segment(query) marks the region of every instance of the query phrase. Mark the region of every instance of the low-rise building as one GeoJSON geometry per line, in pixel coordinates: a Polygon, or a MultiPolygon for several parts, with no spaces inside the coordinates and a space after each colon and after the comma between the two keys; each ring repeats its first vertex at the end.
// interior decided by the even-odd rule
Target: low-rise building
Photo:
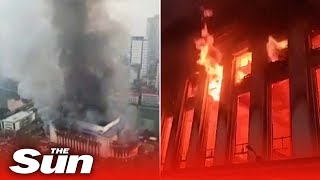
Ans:
{"type": "Polygon", "coordinates": [[[159,106],[159,95],[157,94],[145,94],[143,93],[141,97],[141,101],[142,105],[149,106],[159,106]]]}
{"type": "Polygon", "coordinates": [[[20,108],[6,115],[6,117],[0,120],[0,129],[2,129],[12,131],[17,131],[19,130],[28,124],[29,124],[33,121],[36,120],[36,110],[33,106],[27,105],[25,106],[20,108]]]}

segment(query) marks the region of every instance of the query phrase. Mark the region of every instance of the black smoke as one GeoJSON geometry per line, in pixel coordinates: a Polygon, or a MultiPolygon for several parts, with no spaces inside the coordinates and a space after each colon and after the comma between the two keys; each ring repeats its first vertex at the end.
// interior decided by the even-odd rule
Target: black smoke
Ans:
{"type": "Polygon", "coordinates": [[[120,113],[118,108],[115,108],[119,102],[113,102],[111,96],[115,95],[115,81],[116,71],[114,58],[117,58],[112,51],[112,37],[117,33],[121,32],[121,26],[114,24],[104,24],[103,20],[108,20],[108,14],[104,13],[101,8],[106,1],[100,0],[60,0],[58,1],[52,1],[53,15],[52,19],[53,25],[58,30],[58,46],[61,50],[59,57],[59,64],[64,75],[65,98],[63,99],[62,108],[66,114],[63,115],[69,117],[70,113],[73,115],[76,114],[76,118],[84,118],[84,120],[95,121],[102,124],[107,120],[113,120],[120,113]],[[114,27],[111,31],[109,25],[114,27]]]}
{"type": "Polygon", "coordinates": [[[0,43],[1,75],[16,80],[18,84],[18,92],[21,97],[33,100],[43,120],[60,120],[66,123],[73,120],[83,120],[103,124],[114,119],[122,114],[127,108],[128,82],[128,72],[120,57],[129,43],[127,33],[121,24],[111,17],[108,11],[110,7],[109,0],[22,0],[17,3],[10,0],[0,0],[0,7],[0,31],[0,43]]]}

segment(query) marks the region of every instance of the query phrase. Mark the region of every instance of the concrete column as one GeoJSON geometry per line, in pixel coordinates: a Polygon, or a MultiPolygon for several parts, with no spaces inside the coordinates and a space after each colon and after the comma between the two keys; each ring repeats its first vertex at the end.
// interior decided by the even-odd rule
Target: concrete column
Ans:
{"type": "Polygon", "coordinates": [[[80,139],[77,139],[76,143],[77,141],[76,146],[76,151],[79,152],[80,152],[80,139]]]}
{"type": "Polygon", "coordinates": [[[223,75],[222,86],[220,96],[219,108],[218,115],[216,135],[215,150],[214,159],[215,157],[215,164],[220,165],[226,164],[230,162],[232,155],[231,151],[232,145],[231,141],[232,139],[232,128],[233,124],[231,116],[232,112],[232,91],[234,79],[232,76],[232,65],[233,57],[231,52],[225,52],[223,59],[223,75]]]}
{"type": "Polygon", "coordinates": [[[74,147],[75,141],[75,139],[71,139],[71,147],[70,147],[73,151],[73,149],[75,146],[74,147]]]}
{"type": "Polygon", "coordinates": [[[289,49],[289,65],[290,87],[290,96],[292,135],[292,143],[293,157],[297,158],[308,157],[316,154],[318,147],[318,140],[317,131],[318,123],[314,107],[315,104],[312,93],[312,82],[308,56],[309,56],[308,29],[309,25],[305,18],[296,18],[291,23],[289,29],[288,47],[289,49]]]}
{"type": "Polygon", "coordinates": [[[162,113],[161,124],[162,122],[161,131],[161,167],[163,168],[164,163],[165,163],[167,152],[169,141],[171,134],[171,128],[173,119],[173,115],[172,114],[168,114],[162,113]]]}
{"type": "Polygon", "coordinates": [[[206,149],[203,149],[201,145],[200,128],[200,123],[202,116],[203,108],[205,108],[205,101],[207,96],[208,92],[207,85],[206,86],[207,81],[205,81],[206,77],[206,73],[204,72],[200,75],[196,75],[194,81],[199,82],[198,84],[198,88],[195,99],[195,103],[192,105],[196,108],[195,109],[192,125],[190,139],[189,147],[187,155],[187,167],[199,167],[204,166],[205,150],[206,149]]]}
{"type": "Polygon", "coordinates": [[[79,139],[76,139],[75,150],[77,153],[78,151],[78,147],[79,139]]]}
{"type": "Polygon", "coordinates": [[[90,144],[89,144],[87,139],[84,139],[82,143],[83,143],[83,152],[88,152],[92,153],[93,151],[94,150],[90,151],[91,146],[92,148],[93,146],[93,142],[90,147],[90,144]]]}
{"type": "Polygon", "coordinates": [[[208,93],[208,89],[209,79],[207,75],[205,76],[207,77],[203,78],[204,87],[201,90],[203,94],[202,99],[202,103],[198,106],[202,107],[201,110],[199,133],[200,142],[198,143],[199,149],[200,158],[199,160],[201,164],[201,166],[204,166],[206,161],[206,154],[208,135],[208,112],[208,98],[211,98],[209,94],[208,93]]]}
{"type": "Polygon", "coordinates": [[[85,141],[83,141],[81,142],[82,146],[82,152],[85,152],[86,150],[86,146],[85,141]]]}
{"type": "MultiPolygon", "coordinates": [[[[268,34],[263,32],[255,32],[250,42],[252,53],[251,81],[250,84],[250,105],[249,128],[249,144],[251,148],[255,151],[257,155],[264,159],[269,159],[271,155],[271,141],[272,137],[271,128],[271,119],[267,117],[269,117],[268,104],[268,100],[272,100],[269,96],[269,86],[267,82],[267,76],[266,72],[269,60],[267,53],[266,46],[268,39],[268,34]]],[[[254,154],[249,150],[248,155],[249,161],[254,161],[256,158],[254,154]]]]}
{"type": "Polygon", "coordinates": [[[174,112],[174,117],[172,123],[171,131],[168,146],[167,153],[164,165],[164,170],[171,170],[177,168],[179,165],[178,148],[178,144],[181,133],[181,123],[183,115],[184,110],[184,106],[187,92],[189,81],[187,80],[182,84],[180,85],[184,88],[181,88],[181,96],[178,101],[176,106],[175,107],[177,108],[176,111],[172,111],[174,112]]]}

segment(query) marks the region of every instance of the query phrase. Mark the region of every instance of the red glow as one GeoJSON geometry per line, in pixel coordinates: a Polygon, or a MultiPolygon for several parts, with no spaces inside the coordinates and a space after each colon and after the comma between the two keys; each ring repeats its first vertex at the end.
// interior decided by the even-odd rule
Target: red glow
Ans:
{"type": "Polygon", "coordinates": [[[230,165],[226,165],[222,167],[217,167],[197,169],[186,169],[178,171],[178,170],[166,173],[162,177],[163,180],[211,180],[215,179],[220,180],[270,180],[300,180],[304,179],[311,180],[316,180],[320,178],[320,174],[319,172],[320,166],[319,159],[318,158],[314,159],[300,159],[277,161],[271,162],[253,163],[249,163],[230,165]]]}
{"type": "Polygon", "coordinates": [[[237,107],[236,128],[236,139],[235,146],[236,144],[235,151],[235,155],[233,161],[234,163],[238,163],[247,162],[247,153],[246,146],[248,142],[249,122],[249,118],[250,98],[250,93],[246,93],[239,96],[238,95],[237,107]]]}
{"type": "Polygon", "coordinates": [[[206,123],[205,127],[206,137],[206,157],[205,166],[212,166],[213,164],[213,159],[215,146],[216,136],[216,132],[217,120],[218,116],[219,102],[215,101],[211,98],[207,98],[207,103],[205,115],[205,119],[206,123]]]}
{"type": "Polygon", "coordinates": [[[316,71],[316,76],[317,86],[318,100],[318,112],[320,112],[320,69],[319,67],[316,71]]]}
{"type": "Polygon", "coordinates": [[[161,164],[163,164],[165,162],[167,150],[168,145],[171,132],[172,123],[173,119],[173,116],[168,116],[170,117],[166,117],[164,120],[161,133],[161,164]]]}
{"type": "Polygon", "coordinates": [[[181,142],[179,153],[181,158],[180,168],[185,168],[186,166],[186,159],[189,146],[191,132],[193,119],[194,113],[194,108],[187,110],[184,112],[183,119],[182,129],[181,142]]]}
{"type": "Polygon", "coordinates": [[[278,82],[272,85],[272,110],[271,114],[273,131],[273,145],[272,149],[273,159],[285,159],[291,157],[291,134],[290,111],[290,107],[289,84],[289,80],[283,80],[285,81],[278,82]]]}
{"type": "Polygon", "coordinates": [[[312,49],[316,49],[320,48],[320,34],[317,35],[312,38],[312,49]]]}

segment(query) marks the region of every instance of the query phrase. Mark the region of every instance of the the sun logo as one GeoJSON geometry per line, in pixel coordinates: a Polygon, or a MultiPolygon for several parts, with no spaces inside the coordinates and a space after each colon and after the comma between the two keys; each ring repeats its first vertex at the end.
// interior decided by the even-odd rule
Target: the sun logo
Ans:
{"type": "Polygon", "coordinates": [[[36,159],[31,158],[42,155],[39,151],[32,149],[21,149],[15,152],[13,156],[14,161],[20,164],[15,166],[10,166],[10,168],[13,172],[21,174],[30,174],[35,172],[39,170],[44,174],[72,174],[76,173],[77,168],[79,161],[83,161],[80,173],[83,174],[88,174],[91,172],[93,161],[93,157],[90,155],[69,155],[69,148],[51,148],[51,155],[43,155],[41,165],[36,159]],[[58,156],[55,167],[51,167],[54,155],[58,156]]]}

